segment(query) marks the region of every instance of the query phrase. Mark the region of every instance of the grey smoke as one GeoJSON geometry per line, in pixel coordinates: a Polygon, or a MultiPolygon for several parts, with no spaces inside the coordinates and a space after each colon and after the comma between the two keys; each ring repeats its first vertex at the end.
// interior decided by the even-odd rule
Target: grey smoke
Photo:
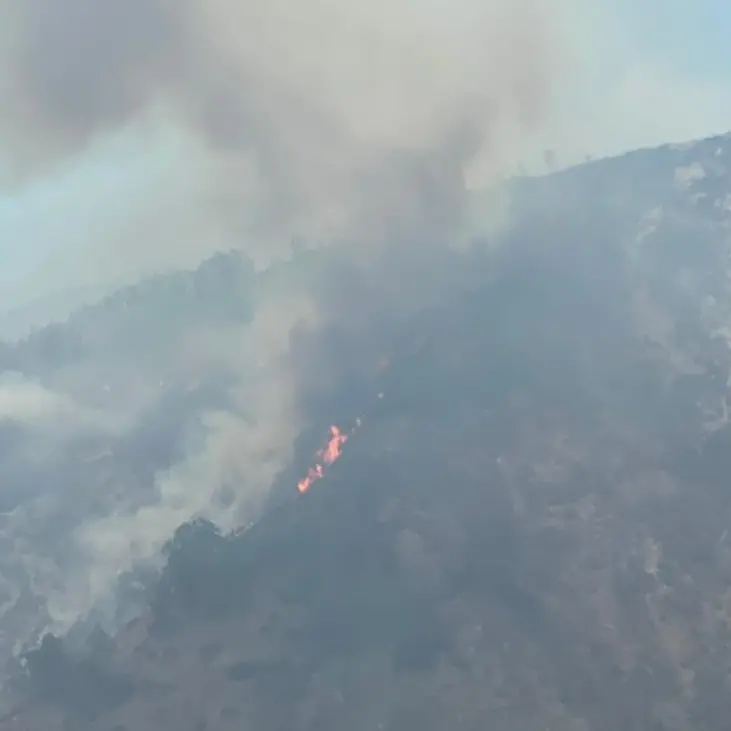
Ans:
{"type": "Polygon", "coordinates": [[[217,162],[212,205],[240,211],[249,201],[256,206],[257,226],[286,237],[294,233],[336,238],[347,233],[354,209],[368,208],[372,185],[363,186],[363,176],[389,177],[391,170],[383,161],[394,150],[408,149],[438,154],[464,166],[483,153],[498,160],[508,129],[539,124],[565,59],[559,40],[562,5],[538,0],[502,0],[417,3],[413,0],[362,3],[351,0],[276,0],[260,5],[234,0],[129,0],[123,3],[100,3],[93,0],[7,0],[0,10],[1,33],[0,82],[4,102],[0,133],[16,170],[39,172],[61,159],[80,152],[95,139],[143,119],[155,119],[187,129],[217,162]]]}
{"type": "Polygon", "coordinates": [[[112,435],[121,433],[129,427],[129,419],[119,413],[113,416],[89,405],[75,401],[70,395],[52,390],[36,380],[30,380],[19,373],[3,372],[0,376],[0,427],[11,427],[33,438],[33,444],[37,447],[42,445],[68,448],[74,441],[100,434],[112,435]]]}
{"type": "MultiPolygon", "coordinates": [[[[177,465],[157,477],[153,501],[120,507],[77,528],[73,539],[85,558],[52,599],[51,615],[60,625],[68,625],[107,595],[118,575],[136,563],[152,560],[179,524],[201,514],[232,530],[255,514],[278,471],[289,462],[302,419],[298,406],[308,384],[290,350],[290,338],[300,333],[298,350],[315,370],[330,354],[321,333],[344,319],[352,326],[350,343],[395,309],[419,310],[444,283],[441,259],[444,246],[468,236],[464,176],[475,166],[493,175],[540,122],[561,79],[567,56],[563,33],[570,0],[429,0],[269,0],[263,3],[224,0],[7,0],[0,7],[0,138],[3,154],[20,181],[42,175],[113,134],[172,130],[190,142],[192,164],[181,163],[181,189],[189,190],[194,175],[196,231],[224,229],[231,242],[265,263],[287,248],[295,235],[316,245],[333,245],[350,283],[336,282],[315,293],[297,291],[284,298],[261,292],[256,320],[246,332],[211,334],[205,346],[192,349],[219,358],[242,376],[230,410],[206,414],[204,442],[177,465]]],[[[175,216],[175,189],[160,191],[160,216],[175,216]]],[[[109,237],[121,252],[129,242],[109,237]]]]}

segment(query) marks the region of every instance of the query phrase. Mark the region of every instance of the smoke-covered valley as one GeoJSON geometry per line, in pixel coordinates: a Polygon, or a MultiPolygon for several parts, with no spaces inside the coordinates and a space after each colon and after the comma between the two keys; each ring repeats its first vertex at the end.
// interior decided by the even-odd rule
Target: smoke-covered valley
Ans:
{"type": "Polygon", "coordinates": [[[375,693],[377,714],[400,729],[429,696],[435,720],[456,712],[476,727],[487,718],[502,719],[503,728],[548,719],[558,728],[640,727],[649,712],[675,730],[690,713],[715,730],[726,716],[708,676],[724,656],[724,615],[702,621],[725,596],[724,474],[728,442],[727,238],[728,137],[679,148],[659,148],[537,179],[517,179],[502,190],[510,225],[463,248],[434,249],[435,297],[414,298],[408,278],[425,259],[384,260],[383,302],[361,285],[351,258],[336,247],[301,251],[289,261],[261,272],[239,252],[217,255],[192,271],[154,277],[3,348],[3,638],[7,655],[49,628],[64,637],[74,665],[49,640],[29,658],[19,696],[7,701],[5,723],[33,723],[45,729],[67,717],[95,728],[109,722],[145,729],[161,712],[172,726],[183,693],[210,728],[228,728],[245,716],[271,728],[285,718],[298,725],[369,718],[365,699],[375,693]],[[295,489],[333,423],[348,431],[359,421],[339,460],[304,496],[295,489]],[[616,700],[629,676],[636,686],[619,718],[616,700]],[[375,681],[376,667],[398,691],[399,700],[375,681]],[[172,694],[152,702],[148,690],[161,684],[172,694]],[[642,661],[666,680],[641,675],[642,661]],[[202,667],[217,681],[210,688],[202,680],[202,667]]]}
{"type": "MultiPolygon", "coordinates": [[[[351,390],[354,406],[372,396],[362,385],[384,357],[381,344],[398,334],[400,323],[438,302],[464,275],[454,256],[497,219],[484,207],[475,221],[465,178],[476,165],[489,183],[545,114],[571,60],[567,26],[573,4],[470,2],[426,7],[408,0],[389,5],[285,0],[254,9],[236,2],[137,0],[114,8],[83,0],[65,4],[34,0],[1,6],[0,83],[8,103],[0,131],[8,187],[27,185],[72,163],[111,137],[177,136],[186,141],[178,178],[151,192],[135,228],[135,216],[118,231],[99,230],[80,267],[99,272],[149,250],[157,262],[179,259],[177,250],[191,245],[201,258],[212,239],[239,254],[210,260],[194,275],[167,275],[139,284],[5,349],[1,395],[7,432],[8,557],[22,555],[37,586],[28,592],[44,597],[51,627],[66,629],[93,609],[113,627],[116,585],[125,572],[161,562],[161,548],[181,523],[202,516],[230,532],[257,518],[277,476],[292,467],[297,439],[314,415],[336,410],[334,394],[351,390]],[[157,221],[180,219],[181,236],[156,238],[157,221]],[[189,241],[186,225],[200,241],[189,241]]],[[[27,599],[12,588],[7,606],[22,607],[27,599]]]]}
{"type": "Polygon", "coordinates": [[[506,177],[576,72],[572,24],[580,24],[580,3],[527,1],[369,3],[277,0],[256,8],[231,0],[131,0],[113,5],[84,0],[9,0],[0,7],[0,88],[8,105],[0,125],[5,190],[31,186],[117,140],[180,140],[171,175],[125,202],[130,215],[116,226],[90,207],[86,251],[60,263],[92,281],[143,263],[156,272],[0,346],[0,659],[6,660],[0,726],[10,728],[189,729],[465,728],[638,729],[721,729],[728,716],[727,490],[729,347],[729,138],[635,152],[540,177],[506,177]],[[333,425],[347,438],[318,455],[333,425]],[[305,491],[296,486],[308,473],[320,478],[305,491]]]}

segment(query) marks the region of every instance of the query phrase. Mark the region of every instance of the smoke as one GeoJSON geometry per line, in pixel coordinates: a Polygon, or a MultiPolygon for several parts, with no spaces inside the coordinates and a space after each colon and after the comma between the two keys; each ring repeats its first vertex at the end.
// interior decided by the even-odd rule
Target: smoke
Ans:
{"type": "MultiPolygon", "coordinates": [[[[86,559],[53,602],[55,619],[65,623],[84,613],[109,591],[118,575],[136,562],[153,559],[178,525],[195,516],[208,516],[227,529],[238,527],[255,510],[279,471],[289,462],[302,419],[301,406],[316,374],[336,374],[346,360],[354,361],[373,331],[399,314],[423,308],[447,283],[444,248],[468,237],[465,177],[477,170],[492,180],[542,121],[568,62],[565,27],[572,4],[545,0],[370,0],[269,0],[263,4],[230,0],[2,0],[0,7],[0,90],[4,104],[0,132],[6,162],[19,184],[46,175],[115,135],[179,135],[190,148],[189,166],[181,159],[179,182],[145,200],[146,222],[159,199],[159,217],[195,220],[197,236],[213,231],[265,264],[289,250],[293,238],[334,247],[328,285],[303,297],[263,297],[254,323],[233,347],[221,339],[198,348],[241,376],[230,409],[205,415],[203,441],[181,462],[157,478],[153,501],[96,519],[77,530],[76,539],[86,559]],[[196,211],[174,212],[177,192],[196,211]],[[347,322],[348,337],[332,337],[347,322]]],[[[118,260],[130,242],[112,235],[104,238],[118,260]]],[[[181,245],[167,239],[149,242],[150,248],[181,245]]],[[[101,243],[97,260],[111,258],[101,243]]]]}
{"type": "Polygon", "coordinates": [[[141,122],[186,130],[216,163],[206,182],[210,195],[203,197],[214,215],[227,214],[233,226],[243,226],[241,209],[247,209],[247,224],[272,246],[297,233],[331,241],[351,232],[353,214],[368,215],[374,183],[388,182],[393,169],[383,161],[395,150],[409,149],[443,156],[461,167],[485,158],[495,165],[504,153],[500,144],[515,139],[512,129],[539,125],[564,61],[558,5],[540,0],[503,0],[418,3],[414,0],[360,3],[344,0],[276,0],[260,5],[231,0],[130,0],[124,3],[99,3],[92,0],[6,0],[0,9],[0,89],[5,102],[0,131],[12,168],[21,176],[38,175],[68,157],[80,154],[96,139],[141,122]]]}
{"type": "Polygon", "coordinates": [[[48,596],[48,608],[54,629],[62,631],[94,609],[96,618],[113,627],[116,608],[111,600],[120,574],[137,566],[155,567],[162,558],[162,547],[180,525],[199,516],[216,523],[225,533],[235,530],[261,514],[269,489],[278,475],[292,460],[294,442],[300,427],[296,416],[293,362],[289,355],[289,330],[293,320],[306,321],[308,303],[293,299],[265,304],[248,328],[224,328],[195,336],[185,347],[201,350],[195,370],[205,374],[207,367],[237,373],[238,379],[227,406],[202,412],[197,435],[192,438],[184,459],[157,473],[153,491],[141,499],[130,496],[108,506],[108,512],[79,524],[72,533],[75,558],[61,583],[48,596]],[[104,603],[108,617],[99,615],[104,603]]]}
{"type": "Polygon", "coordinates": [[[110,435],[122,433],[129,425],[129,420],[120,414],[113,416],[76,401],[69,395],[52,390],[37,381],[31,380],[19,373],[5,372],[0,374],[0,427],[15,429],[19,433],[32,437],[33,447],[37,452],[42,445],[47,448],[68,447],[76,440],[103,434],[110,435]]]}
{"type": "Polygon", "coordinates": [[[0,422],[13,422],[24,425],[51,428],[55,430],[67,429],[76,423],[86,421],[85,415],[70,398],[46,389],[42,384],[30,381],[20,374],[4,373],[0,379],[0,422]]]}

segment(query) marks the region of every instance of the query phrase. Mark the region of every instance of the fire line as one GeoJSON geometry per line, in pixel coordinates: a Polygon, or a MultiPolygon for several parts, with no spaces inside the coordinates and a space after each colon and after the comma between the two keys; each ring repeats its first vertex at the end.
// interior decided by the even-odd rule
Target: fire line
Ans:
{"type": "Polygon", "coordinates": [[[340,458],[343,446],[348,440],[351,435],[343,433],[341,429],[334,425],[330,427],[330,436],[325,446],[316,453],[317,460],[313,466],[309,468],[306,475],[298,483],[298,489],[301,494],[306,493],[316,481],[323,477],[327,468],[340,458]]]}

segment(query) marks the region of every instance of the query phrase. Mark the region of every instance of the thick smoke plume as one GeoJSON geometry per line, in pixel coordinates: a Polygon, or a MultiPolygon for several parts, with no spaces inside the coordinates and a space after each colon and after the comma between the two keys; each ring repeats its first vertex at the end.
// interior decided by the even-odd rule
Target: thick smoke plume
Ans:
{"type": "MultiPolygon", "coordinates": [[[[305,309],[316,313],[290,344],[288,337],[301,318],[303,307],[265,298],[243,349],[229,348],[228,363],[240,357],[241,388],[230,412],[209,415],[203,448],[158,478],[154,503],[94,520],[77,533],[91,560],[54,600],[56,617],[68,620],[89,609],[132,563],[152,558],[179,524],[201,513],[231,528],[242,522],[242,496],[224,500],[232,489],[261,495],[291,456],[309,371],[339,369],[327,336],[345,320],[350,332],[342,347],[352,349],[395,311],[418,310],[444,284],[443,248],[463,237],[467,199],[464,178],[476,170],[489,177],[511,160],[529,132],[539,126],[567,61],[564,33],[570,2],[542,0],[362,0],[269,0],[257,3],[234,0],[2,0],[0,7],[0,138],[5,161],[20,182],[45,174],[113,134],[160,134],[169,129],[191,141],[191,166],[181,160],[181,178],[197,174],[196,217],[220,232],[223,220],[231,243],[266,263],[298,237],[311,245],[335,245],[342,279],[319,292],[305,294],[305,309]],[[268,337],[270,320],[284,337],[268,337]]],[[[174,190],[160,191],[160,216],[175,216],[174,190]]]]}
{"type": "Polygon", "coordinates": [[[558,37],[562,19],[556,4],[544,0],[432,1],[275,0],[260,4],[231,0],[128,0],[123,3],[100,3],[93,0],[4,0],[0,14],[1,33],[0,82],[4,109],[0,129],[14,169],[24,176],[83,150],[99,136],[143,120],[186,128],[218,161],[210,204],[234,218],[249,206],[259,235],[265,230],[277,236],[310,233],[331,239],[352,233],[354,214],[372,221],[386,196],[389,214],[411,204],[409,190],[387,185],[394,173],[389,160],[394,150],[425,151],[461,168],[479,159],[495,163],[516,138],[513,129],[539,124],[564,59],[558,37]]]}

